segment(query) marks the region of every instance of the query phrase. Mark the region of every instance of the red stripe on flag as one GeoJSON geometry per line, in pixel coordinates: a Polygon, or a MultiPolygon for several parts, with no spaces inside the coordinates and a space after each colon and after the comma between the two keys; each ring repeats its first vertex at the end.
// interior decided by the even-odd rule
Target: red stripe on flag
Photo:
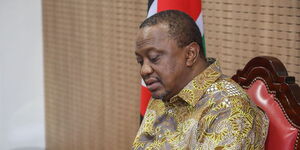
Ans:
{"type": "Polygon", "coordinates": [[[201,0],[158,0],[158,12],[171,9],[179,10],[184,12],[188,14],[196,21],[200,14],[202,6],[201,5],[201,0]]]}
{"type": "Polygon", "coordinates": [[[141,95],[140,100],[141,98],[140,109],[140,113],[143,117],[145,113],[147,108],[148,103],[151,97],[151,93],[146,87],[142,86],[141,87],[141,95]]]}

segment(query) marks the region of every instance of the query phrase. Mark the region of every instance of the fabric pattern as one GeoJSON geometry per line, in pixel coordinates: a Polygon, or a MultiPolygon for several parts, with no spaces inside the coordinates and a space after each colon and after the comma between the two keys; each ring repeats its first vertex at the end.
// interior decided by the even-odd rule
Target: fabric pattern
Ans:
{"type": "Polygon", "coordinates": [[[197,76],[176,95],[171,98],[169,102],[164,102],[159,99],[152,99],[149,104],[144,118],[133,144],[132,149],[136,150],[147,149],[175,149],[214,150],[228,149],[232,150],[237,149],[253,149],[257,150],[264,149],[264,145],[268,130],[268,119],[262,110],[261,110],[250,100],[245,92],[239,85],[229,78],[222,74],[218,61],[214,61],[210,66],[197,76]]]}

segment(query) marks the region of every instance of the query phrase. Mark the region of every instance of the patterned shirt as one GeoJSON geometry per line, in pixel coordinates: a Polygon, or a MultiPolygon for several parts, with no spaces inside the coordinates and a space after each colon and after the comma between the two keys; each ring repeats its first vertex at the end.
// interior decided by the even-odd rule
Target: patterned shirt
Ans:
{"type": "Polygon", "coordinates": [[[187,149],[198,150],[251,149],[264,149],[264,145],[267,134],[269,121],[265,114],[250,100],[244,90],[235,82],[222,74],[217,61],[215,61],[207,68],[186,85],[179,93],[171,98],[167,103],[159,99],[152,99],[149,104],[144,118],[133,144],[132,149],[138,150],[145,149],[187,149]]]}

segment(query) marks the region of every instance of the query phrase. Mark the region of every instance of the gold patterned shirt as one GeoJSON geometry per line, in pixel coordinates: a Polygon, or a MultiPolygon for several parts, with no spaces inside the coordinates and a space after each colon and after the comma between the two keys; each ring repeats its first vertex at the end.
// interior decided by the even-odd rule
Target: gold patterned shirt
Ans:
{"type": "Polygon", "coordinates": [[[249,150],[264,149],[264,145],[268,129],[268,119],[264,113],[251,102],[243,89],[235,82],[222,74],[217,61],[215,61],[207,68],[186,85],[179,93],[171,98],[167,103],[159,99],[152,99],[149,104],[144,118],[133,144],[132,149],[136,150],[149,149],[178,149],[207,150],[225,150],[245,149],[249,150]]]}

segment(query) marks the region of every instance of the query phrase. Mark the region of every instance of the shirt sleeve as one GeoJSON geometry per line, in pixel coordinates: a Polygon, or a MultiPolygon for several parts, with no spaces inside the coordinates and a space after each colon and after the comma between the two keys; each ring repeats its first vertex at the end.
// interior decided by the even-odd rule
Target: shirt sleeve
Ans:
{"type": "Polygon", "coordinates": [[[201,118],[199,123],[198,134],[199,135],[197,140],[199,145],[197,147],[200,149],[209,149],[211,150],[216,149],[220,149],[224,150],[228,149],[232,150],[239,149],[264,149],[264,144],[266,136],[267,130],[266,123],[264,122],[263,113],[259,112],[260,110],[254,106],[247,100],[243,98],[239,97],[226,97],[217,102],[213,103],[207,113],[201,118]]]}

